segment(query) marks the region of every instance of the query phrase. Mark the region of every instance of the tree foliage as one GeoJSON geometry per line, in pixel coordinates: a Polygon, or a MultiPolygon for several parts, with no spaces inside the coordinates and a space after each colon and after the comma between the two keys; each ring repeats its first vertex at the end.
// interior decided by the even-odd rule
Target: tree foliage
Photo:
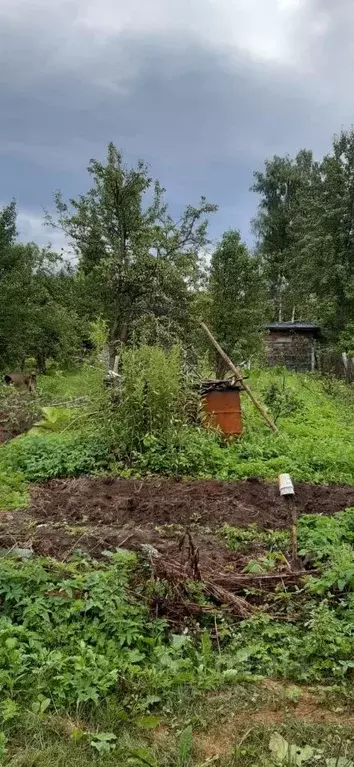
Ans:
{"type": "Polygon", "coordinates": [[[312,194],[307,196],[302,226],[299,232],[299,244],[306,269],[307,277],[316,296],[319,316],[327,328],[332,338],[336,340],[354,316],[354,131],[350,130],[334,137],[332,151],[324,157],[320,164],[312,194]]]}
{"type": "Polygon", "coordinates": [[[267,280],[269,297],[272,303],[274,319],[290,319],[294,310],[307,312],[308,287],[303,268],[303,263],[298,241],[305,201],[311,195],[316,167],[310,151],[300,151],[294,160],[287,156],[283,158],[276,156],[265,162],[264,172],[254,173],[255,181],[252,190],[261,195],[257,216],[253,222],[253,228],[257,238],[257,250],[262,259],[265,276],[267,280]]]}
{"type": "Polygon", "coordinates": [[[61,263],[59,257],[49,250],[41,250],[34,243],[23,244],[16,241],[16,205],[12,203],[3,209],[0,215],[0,269],[1,291],[0,316],[0,364],[23,367],[26,357],[31,356],[35,357],[39,369],[45,369],[45,360],[49,357],[55,357],[64,363],[74,354],[79,342],[80,334],[80,326],[75,308],[73,276],[61,263]]]}
{"type": "Polygon", "coordinates": [[[188,205],[177,222],[169,214],[162,187],[149,176],[148,167],[140,160],[135,168],[129,168],[124,164],[122,155],[111,142],[105,164],[91,159],[88,169],[93,184],[88,193],[65,204],[59,192],[56,196],[58,224],[67,235],[78,256],[78,267],[85,294],[89,299],[92,312],[102,314],[108,321],[111,352],[113,357],[118,342],[130,339],[142,318],[155,318],[173,323],[182,333],[188,319],[191,295],[202,279],[201,252],[208,242],[207,227],[207,215],[217,209],[202,197],[197,207],[188,205]]]}
{"type": "Polygon", "coordinates": [[[211,264],[210,289],[210,294],[212,302],[211,311],[211,320],[214,331],[219,341],[229,355],[239,362],[260,351],[262,343],[262,337],[263,325],[266,317],[265,286],[259,258],[249,252],[246,245],[241,242],[240,232],[231,230],[224,234],[221,242],[213,253],[211,264]]]}
{"type": "Polygon", "coordinates": [[[256,173],[253,189],[260,195],[258,211],[254,224],[258,239],[258,251],[262,258],[268,283],[268,293],[273,305],[273,319],[290,319],[295,308],[297,319],[317,320],[324,328],[329,338],[335,342],[347,336],[345,332],[354,315],[354,131],[350,129],[334,137],[331,150],[321,161],[314,161],[311,151],[302,150],[294,159],[275,157],[265,162],[265,171],[256,173]]]}
{"type": "Polygon", "coordinates": [[[38,368],[44,371],[47,359],[53,357],[62,365],[68,364],[90,346],[90,324],[100,318],[106,325],[111,364],[122,341],[134,346],[155,344],[168,348],[181,342],[193,359],[207,348],[198,334],[197,318],[201,316],[211,323],[219,340],[237,361],[256,353],[260,349],[261,329],[266,319],[295,319],[319,322],[333,345],[341,351],[353,351],[354,282],[354,130],[348,130],[334,137],[331,151],[321,159],[314,159],[311,151],[301,150],[294,158],[274,156],[254,176],[253,190],[259,195],[258,211],[252,225],[257,244],[253,253],[246,248],[237,231],[226,231],[209,261],[204,257],[209,245],[208,218],[217,209],[202,196],[197,206],[187,205],[176,220],[169,211],[163,187],[151,177],[147,165],[141,160],[134,166],[126,166],[122,153],[111,143],[104,161],[91,160],[88,166],[90,190],[66,202],[59,191],[55,196],[57,216],[46,220],[63,231],[75,256],[70,261],[33,243],[22,243],[17,240],[16,207],[14,200],[0,210],[0,366],[23,367],[27,357],[34,357],[38,368]]]}

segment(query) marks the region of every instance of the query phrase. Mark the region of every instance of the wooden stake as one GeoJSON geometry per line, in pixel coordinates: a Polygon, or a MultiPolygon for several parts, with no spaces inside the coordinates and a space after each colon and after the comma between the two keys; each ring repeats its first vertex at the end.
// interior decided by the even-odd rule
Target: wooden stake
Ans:
{"type": "Polygon", "coordinates": [[[297,511],[295,499],[295,494],[293,484],[289,474],[281,474],[278,479],[279,483],[279,489],[281,497],[283,497],[286,503],[290,525],[290,533],[292,549],[292,566],[295,571],[300,567],[298,553],[297,528],[297,511]]]}
{"type": "Polygon", "coordinates": [[[235,375],[238,381],[242,382],[242,387],[247,393],[257,410],[258,410],[273,432],[278,432],[278,429],[263,407],[254,396],[248,385],[244,382],[240,369],[236,367],[217,341],[207,326],[204,322],[200,322],[200,325],[203,329],[214,346],[230,369],[235,375]]]}
{"type": "Polygon", "coordinates": [[[298,547],[297,534],[297,510],[294,496],[286,496],[289,511],[289,515],[291,520],[291,533],[292,555],[292,565],[295,570],[299,567],[298,547]]]}

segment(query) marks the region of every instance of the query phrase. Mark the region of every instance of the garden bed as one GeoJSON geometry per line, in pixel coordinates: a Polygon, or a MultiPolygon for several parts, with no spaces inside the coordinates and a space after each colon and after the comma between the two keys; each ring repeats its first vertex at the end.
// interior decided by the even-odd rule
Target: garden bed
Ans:
{"type": "MultiPolygon", "coordinates": [[[[240,554],[229,550],[217,533],[225,523],[242,529],[254,524],[259,529],[283,530],[288,527],[286,509],[275,484],[252,480],[236,483],[212,481],[184,481],[157,479],[128,480],[107,477],[54,480],[44,485],[31,485],[31,507],[25,511],[5,512],[0,516],[0,548],[29,546],[37,554],[66,558],[78,548],[98,558],[104,550],[119,547],[140,550],[142,544],[151,544],[164,555],[177,556],[179,549],[179,541],[186,527],[190,528],[199,551],[200,563],[219,568],[239,564],[240,554]]],[[[296,485],[296,501],[299,514],[319,513],[329,515],[354,505],[354,486],[326,486],[301,483],[296,485]]]]}

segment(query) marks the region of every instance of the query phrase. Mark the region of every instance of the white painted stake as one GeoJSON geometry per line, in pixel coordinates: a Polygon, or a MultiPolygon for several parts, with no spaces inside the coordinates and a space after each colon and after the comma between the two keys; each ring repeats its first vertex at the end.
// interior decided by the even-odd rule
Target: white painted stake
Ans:
{"type": "Polygon", "coordinates": [[[290,475],[286,473],[279,475],[278,479],[280,496],[284,498],[287,504],[290,521],[290,528],[292,547],[292,565],[295,570],[299,568],[297,533],[297,511],[295,501],[295,492],[292,480],[290,475]]]}
{"type": "Polygon", "coordinates": [[[279,487],[280,495],[283,496],[291,495],[295,495],[294,487],[291,479],[290,474],[284,473],[285,474],[280,474],[278,479],[279,483],[279,487]]]}

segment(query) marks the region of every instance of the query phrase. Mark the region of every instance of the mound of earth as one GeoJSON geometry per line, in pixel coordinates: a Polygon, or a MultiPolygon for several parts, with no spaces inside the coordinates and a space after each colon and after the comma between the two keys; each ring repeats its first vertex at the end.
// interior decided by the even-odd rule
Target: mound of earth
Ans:
{"type": "MultiPolygon", "coordinates": [[[[27,547],[39,554],[67,558],[77,548],[97,557],[106,549],[120,547],[139,549],[142,543],[152,543],[160,552],[175,554],[178,549],[178,541],[185,527],[190,526],[199,549],[201,565],[205,561],[210,565],[230,567],[230,561],[234,562],[238,555],[229,551],[214,532],[225,523],[241,528],[255,523],[261,529],[286,529],[289,524],[284,501],[280,498],[277,485],[256,480],[240,482],[202,481],[183,481],[163,479],[127,480],[110,478],[84,478],[52,481],[44,485],[31,486],[32,505],[28,510],[1,514],[0,519],[0,548],[27,547]]],[[[325,486],[300,483],[295,486],[298,513],[320,513],[328,515],[354,505],[354,486],[325,486]]]]}

